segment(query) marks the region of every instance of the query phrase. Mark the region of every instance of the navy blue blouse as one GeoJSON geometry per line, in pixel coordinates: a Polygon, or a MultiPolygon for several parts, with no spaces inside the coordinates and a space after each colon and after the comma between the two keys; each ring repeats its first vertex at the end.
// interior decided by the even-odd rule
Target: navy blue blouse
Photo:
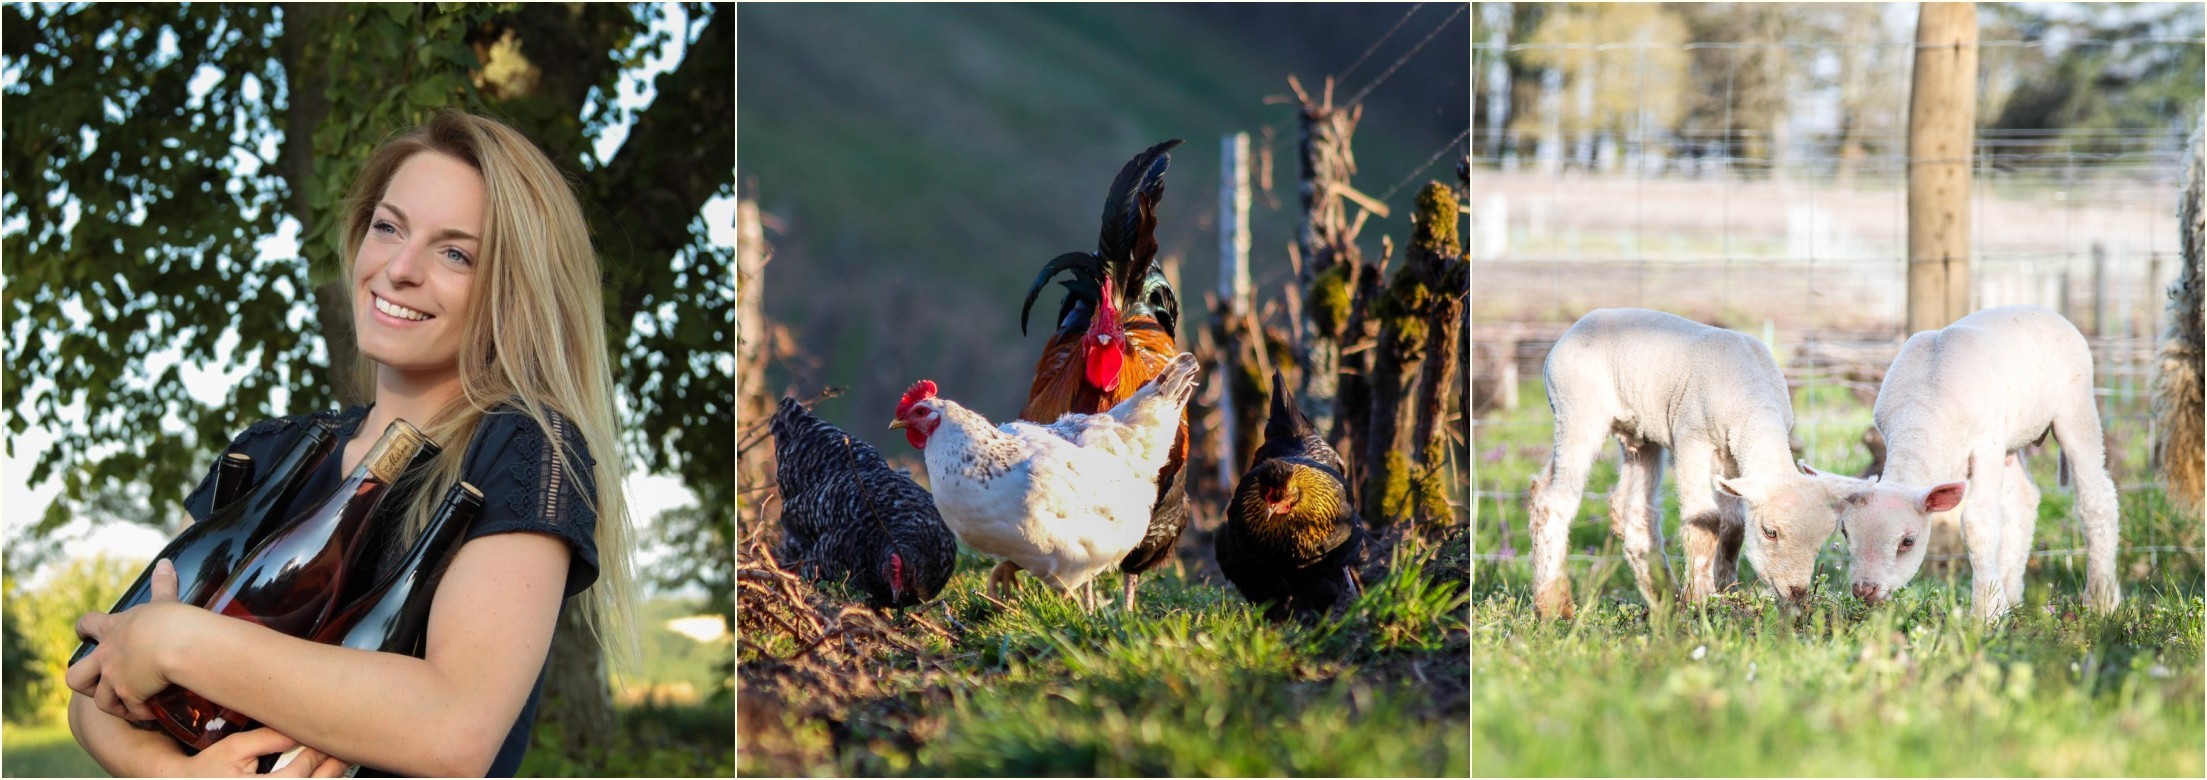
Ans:
{"type": "MultiPolygon", "coordinates": [[[[463,454],[463,479],[483,491],[483,508],[465,539],[502,533],[527,532],[550,534],[566,542],[572,552],[563,595],[571,598],[589,587],[599,575],[595,540],[595,464],[578,429],[564,416],[548,410],[549,433],[516,408],[507,405],[485,415],[463,454]],[[548,440],[556,437],[565,448],[578,478],[571,480],[563,473],[548,440]]],[[[266,420],[247,428],[223,452],[247,454],[258,463],[273,463],[296,436],[302,423],[316,420],[331,425],[338,435],[338,448],[310,477],[297,496],[328,496],[345,478],[339,453],[355,437],[369,407],[362,407],[266,420]]],[[[373,563],[375,577],[350,577],[342,597],[348,600],[388,574],[406,551],[397,540],[397,517],[380,509],[361,560],[373,563]]],[[[527,751],[547,668],[542,668],[515,725],[509,731],[488,773],[492,777],[513,777],[527,751]]],[[[211,513],[213,468],[184,502],[195,523],[211,513]]],[[[381,508],[399,507],[408,503],[399,491],[411,486],[403,483],[384,499],[381,508]]],[[[358,777],[393,776],[368,767],[361,767],[358,777]]]]}

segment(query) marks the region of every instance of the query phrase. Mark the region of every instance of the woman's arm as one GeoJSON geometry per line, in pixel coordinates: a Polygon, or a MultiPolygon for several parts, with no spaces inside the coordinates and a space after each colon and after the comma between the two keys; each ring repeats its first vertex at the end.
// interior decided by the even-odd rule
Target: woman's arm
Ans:
{"type": "Polygon", "coordinates": [[[558,537],[534,533],[508,533],[481,537],[462,545],[438,587],[430,616],[424,659],[319,644],[195,608],[125,611],[109,628],[125,640],[99,685],[113,681],[125,707],[161,684],[175,684],[257,717],[263,724],[336,757],[402,774],[422,776],[483,776],[518,716],[543,666],[560,610],[570,550],[558,537]],[[163,622],[150,630],[114,631],[131,613],[142,611],[163,622]]]}
{"type": "Polygon", "coordinates": [[[72,696],[67,711],[68,724],[74,737],[90,756],[109,774],[119,777],[157,777],[182,775],[178,765],[185,757],[180,745],[163,732],[138,730],[124,720],[99,710],[88,697],[78,694],[72,696]]]}
{"type": "MultiPolygon", "coordinates": [[[[299,743],[271,729],[260,728],[226,737],[195,756],[186,756],[178,743],[160,731],[139,730],[97,708],[87,697],[74,695],[68,708],[68,721],[73,735],[100,766],[111,775],[119,777],[185,777],[256,776],[259,757],[289,750],[299,743]]],[[[342,777],[348,765],[309,748],[284,768],[272,772],[267,776],[318,777],[342,777]]]]}

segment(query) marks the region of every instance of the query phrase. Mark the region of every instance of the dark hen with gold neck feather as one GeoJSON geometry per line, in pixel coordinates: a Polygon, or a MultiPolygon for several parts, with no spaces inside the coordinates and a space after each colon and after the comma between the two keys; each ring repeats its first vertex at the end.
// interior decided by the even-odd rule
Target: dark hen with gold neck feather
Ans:
{"type": "Polygon", "coordinates": [[[1265,605],[1267,619],[1318,614],[1355,598],[1362,591],[1354,570],[1361,561],[1366,535],[1347,495],[1344,463],[1298,409],[1279,372],[1273,372],[1271,406],[1263,443],[1254,453],[1251,467],[1238,483],[1229,510],[1229,518],[1216,537],[1216,556],[1222,572],[1250,602],[1265,605]]]}
{"type": "MultiPolygon", "coordinates": [[[[1165,371],[1181,350],[1176,343],[1179,301],[1157,262],[1156,209],[1164,190],[1164,174],[1171,161],[1167,152],[1181,142],[1175,139],[1152,146],[1125,164],[1106,195],[1097,251],[1065,253],[1049,261],[1036,277],[1022,306],[1022,333],[1035,300],[1051,279],[1067,273],[1057,327],[1040,358],[1021,419],[1048,424],[1067,413],[1096,414],[1109,410],[1165,371]]],[[[1132,609],[1137,576],[1170,559],[1187,521],[1184,465],[1188,455],[1188,427],[1184,411],[1170,458],[1159,474],[1158,493],[1146,536],[1118,567],[1126,574],[1123,605],[1132,609]]],[[[1002,585],[1018,568],[1006,561],[990,577],[992,587],[1002,585]]]]}

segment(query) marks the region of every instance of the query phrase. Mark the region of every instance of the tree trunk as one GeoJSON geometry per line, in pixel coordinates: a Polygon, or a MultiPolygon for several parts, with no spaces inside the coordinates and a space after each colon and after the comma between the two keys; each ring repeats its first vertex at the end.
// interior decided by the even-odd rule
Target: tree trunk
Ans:
{"type": "MultiPolygon", "coordinates": [[[[316,184],[313,136],[332,109],[327,93],[329,78],[321,59],[308,50],[313,41],[322,39],[315,31],[343,8],[319,3],[290,3],[282,6],[286,32],[278,47],[287,79],[289,102],[284,119],[284,139],[279,161],[289,192],[288,209],[305,234],[306,228],[335,215],[314,213],[310,193],[316,184]]],[[[315,270],[310,276],[331,278],[312,289],[316,319],[328,354],[327,383],[339,406],[361,405],[369,400],[369,385],[359,369],[359,354],[342,270],[345,259],[333,255],[331,246],[321,241],[301,244],[301,260],[315,270]]]]}
{"type": "Polygon", "coordinates": [[[572,758],[587,759],[592,749],[604,747],[617,729],[615,716],[598,640],[582,619],[581,606],[586,596],[579,596],[563,604],[559,625],[554,634],[546,677],[538,711],[537,731],[549,729],[557,735],[562,752],[572,758]]]}

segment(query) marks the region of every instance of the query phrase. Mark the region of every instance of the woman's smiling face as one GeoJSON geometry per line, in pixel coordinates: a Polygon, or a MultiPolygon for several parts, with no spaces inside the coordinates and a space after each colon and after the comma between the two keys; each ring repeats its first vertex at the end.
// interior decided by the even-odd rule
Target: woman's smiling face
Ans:
{"type": "Polygon", "coordinates": [[[486,186],[481,175],[464,161],[439,152],[424,151],[411,156],[396,169],[374,211],[367,234],[361,241],[353,264],[356,331],[360,353],[386,367],[408,372],[450,370],[455,366],[466,321],[475,268],[480,259],[486,186]]]}

